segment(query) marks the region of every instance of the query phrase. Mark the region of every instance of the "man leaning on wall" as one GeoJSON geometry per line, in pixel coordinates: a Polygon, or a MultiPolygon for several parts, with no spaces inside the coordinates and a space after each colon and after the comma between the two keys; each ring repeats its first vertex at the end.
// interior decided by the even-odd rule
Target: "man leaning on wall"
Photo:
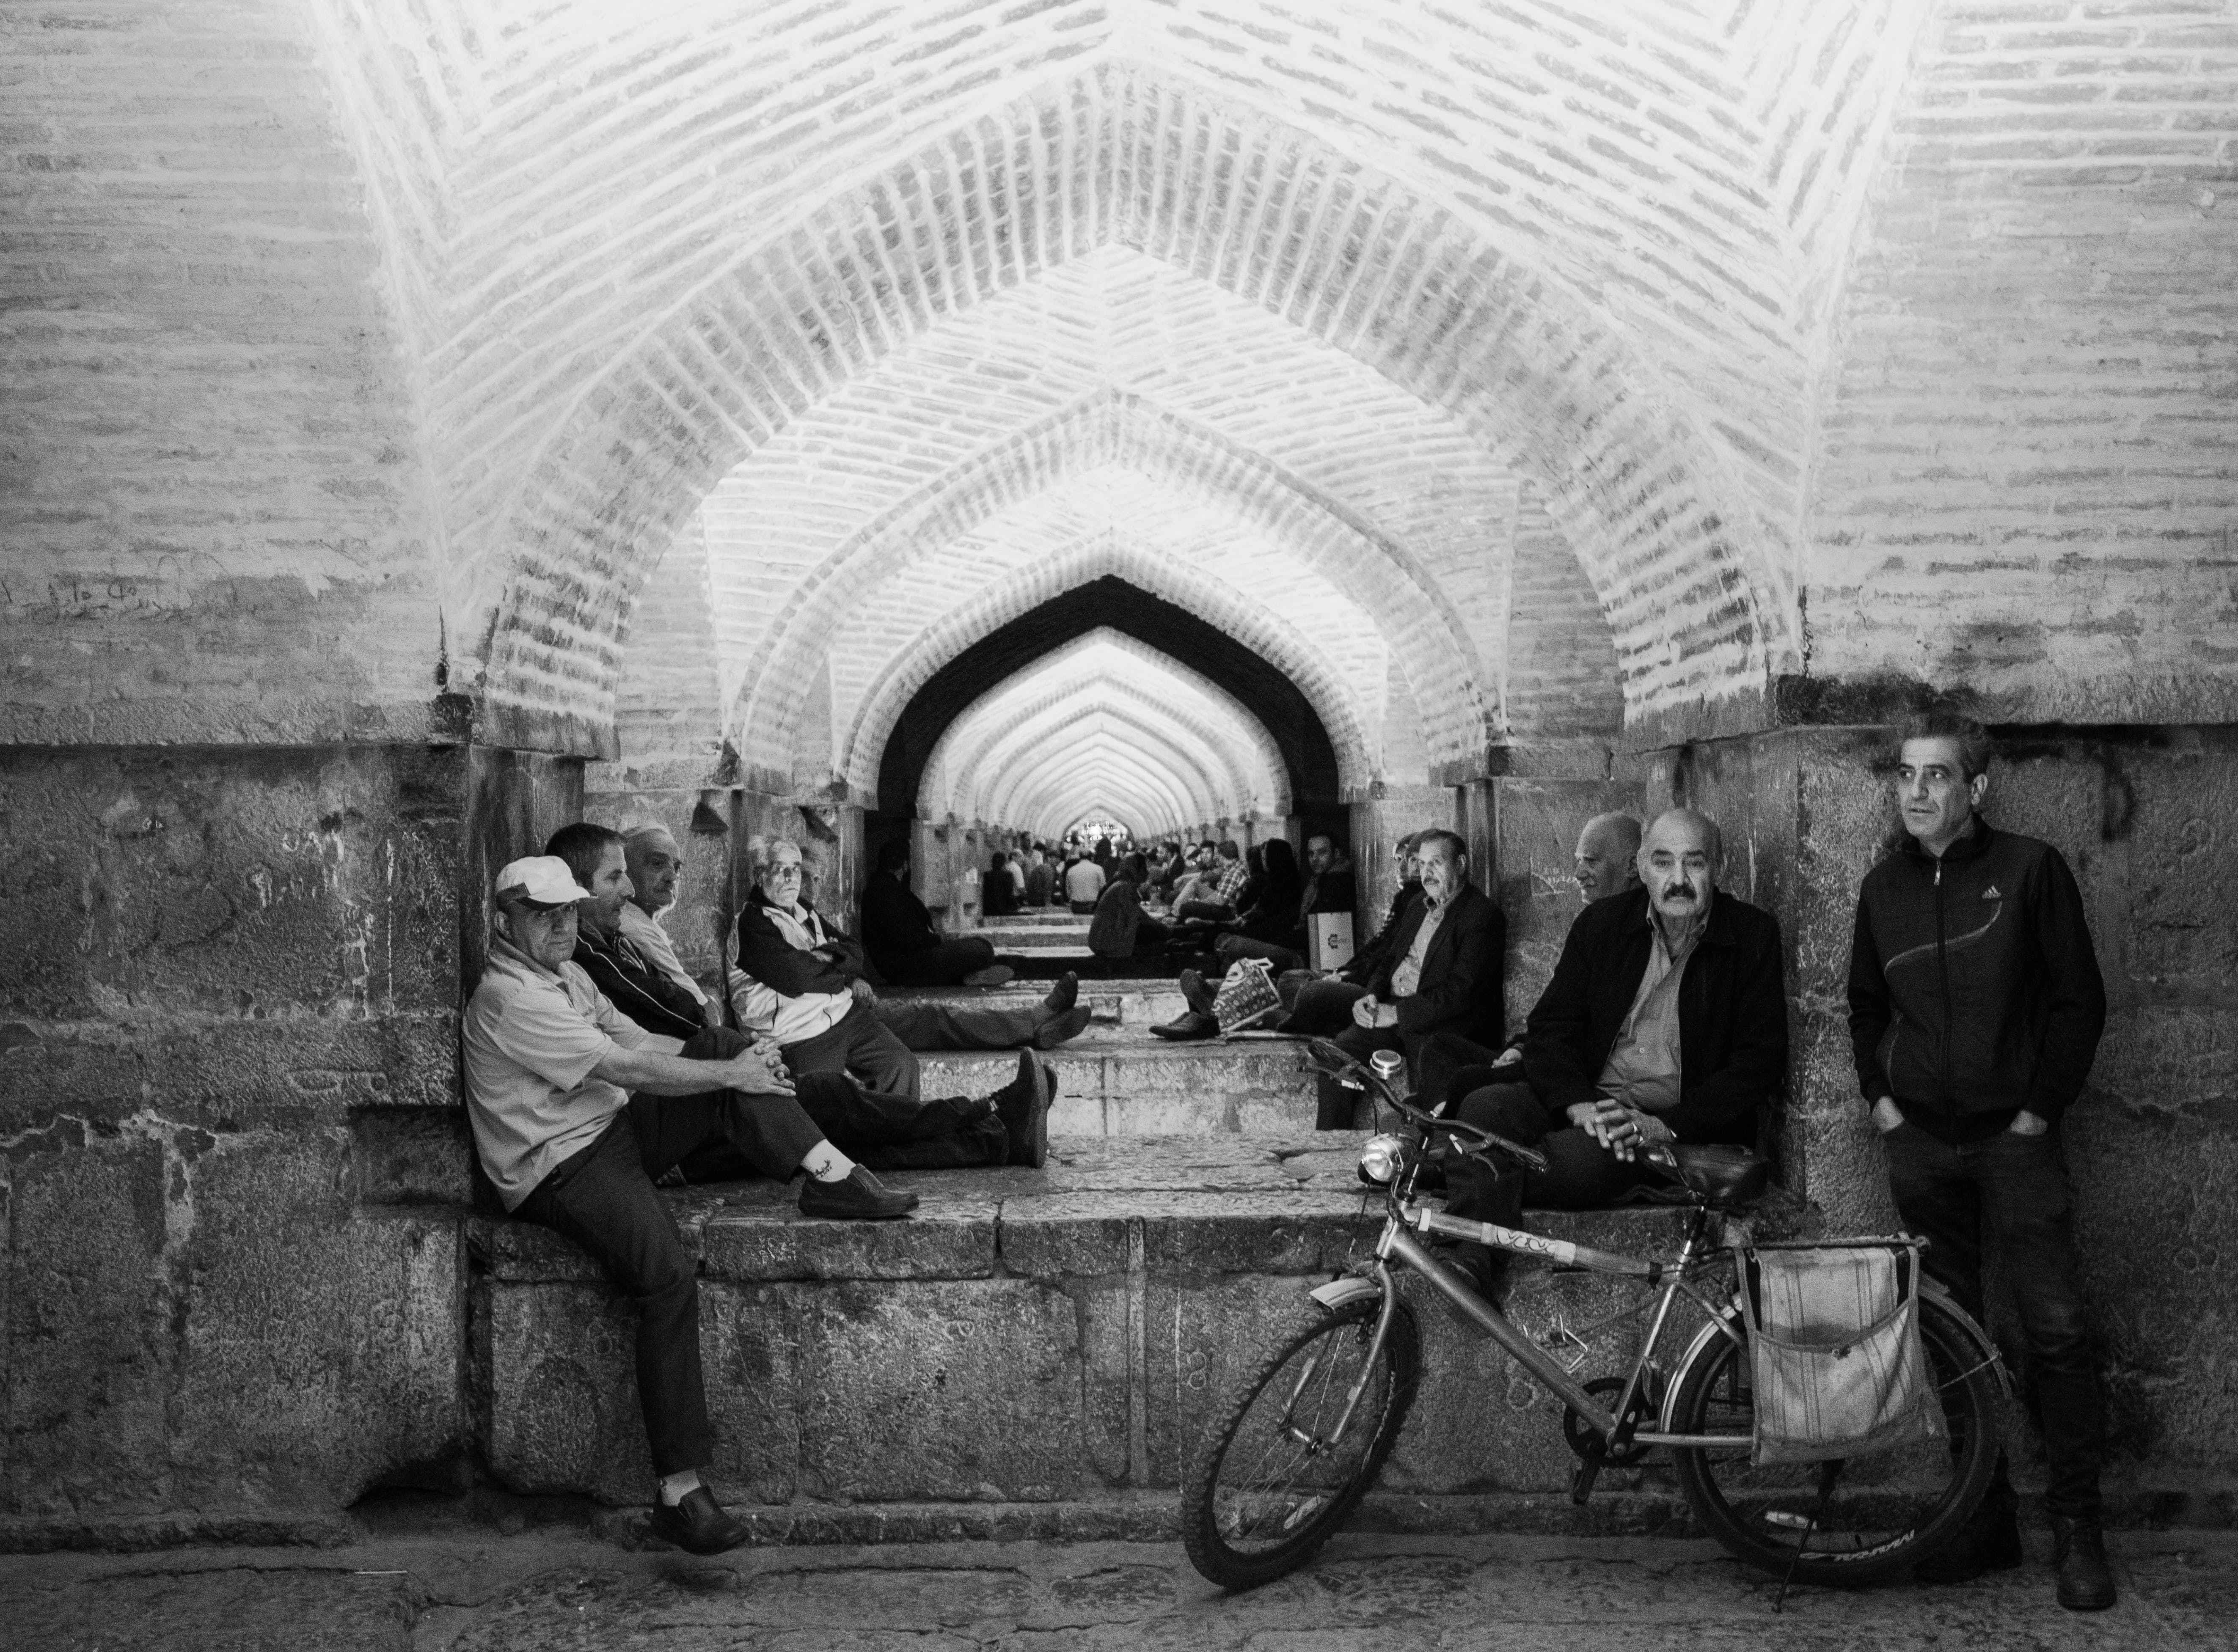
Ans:
{"type": "MultiPolygon", "coordinates": [[[[2099,1375],[2087,1329],[2059,1125],[2085,1082],[2104,1026],[2107,1001],[2079,890],[2059,851],[2040,840],[1993,828],[1979,810],[1990,790],[1990,740],[1978,724],[1947,712],[1914,717],[1899,730],[1896,796],[1904,835],[1861,883],[1848,982],[1851,1034],[1862,1092],[1886,1151],[1892,1194],[1906,1229],[1930,1240],[1923,1265],[1978,1321],[1983,1315],[1982,1263],[1988,1250],[2010,1281],[2035,1377],[2030,1388],[2046,1450],[2057,1599],[2072,1610],[2112,1606],[2116,1588],[2103,1550],[2099,1477],[2105,1434],[2099,1375]]],[[[2022,1563],[2015,1498],[2002,1452],[1990,1490],[1976,1517],[1945,1551],[1918,1568],[1925,1581],[1956,1582],[2022,1563]]]]}

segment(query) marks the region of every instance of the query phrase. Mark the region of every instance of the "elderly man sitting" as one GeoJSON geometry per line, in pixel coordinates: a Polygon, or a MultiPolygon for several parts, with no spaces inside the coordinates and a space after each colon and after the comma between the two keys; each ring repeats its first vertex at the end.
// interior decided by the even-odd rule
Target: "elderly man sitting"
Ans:
{"type": "MultiPolygon", "coordinates": [[[[1441,1111],[1449,1101],[1513,1074],[1505,1072],[1522,1059],[1522,1041],[1519,1036],[1496,1054],[1473,1041],[1452,1034],[1439,1034],[1424,1042],[1414,1073],[1419,1102],[1434,1111],[1441,1111]]],[[[1592,816],[1582,828],[1573,852],[1573,879],[1584,906],[1627,892],[1639,885],[1636,862],[1641,839],[1640,823],[1629,814],[1612,812],[1592,816]]]]}
{"type": "Polygon", "coordinates": [[[620,1013],[574,961],[579,915],[589,909],[613,936],[628,885],[619,836],[598,827],[579,827],[578,838],[600,834],[596,892],[581,885],[566,861],[548,855],[514,861],[497,875],[490,961],[461,1020],[467,1106],[480,1163],[507,1210],[571,1238],[600,1263],[637,1308],[636,1380],[658,1483],[652,1525],[656,1534],[699,1553],[734,1548],[747,1535],[699,1478],[712,1454],[698,1331],[697,1264],[679,1239],[674,1214],[655,1190],[655,1179],[688,1159],[721,1172],[745,1169],[778,1178],[806,1174],[798,1205],[805,1216],[871,1220],[905,1216],[917,1196],[886,1187],[871,1169],[993,1164],[1046,1152],[1047,1074],[1029,1055],[1014,1084],[988,1101],[956,1099],[907,1109],[888,1098],[870,1098],[847,1078],[816,1074],[794,1081],[771,1047],[724,1029],[703,1028],[687,1040],[650,1033],[620,1013]]]}
{"type": "MultiPolygon", "coordinates": [[[[1715,887],[1723,849],[1715,823],[1689,809],[1660,815],[1648,829],[1636,861],[1643,886],[1595,902],[1573,922],[1552,980],[1529,1016],[1520,1080],[1479,1087],[1459,1102],[1458,1117],[1546,1153],[1548,1168],[1530,1173],[1505,1160],[1461,1160],[1448,1170],[1450,1213],[1515,1226],[1525,1205],[1564,1209],[1603,1206],[1650,1177],[1637,1158],[1641,1146],[1664,1140],[1754,1144],[1760,1114],[1784,1079],[1788,1029],[1778,928],[1772,915],[1715,887]]],[[[1504,1290],[1506,1253],[1464,1245],[1461,1260],[1488,1298],[1504,1290]]]]}
{"type": "Polygon", "coordinates": [[[759,856],[758,878],[736,922],[732,945],[738,975],[731,984],[731,1000],[740,1025],[778,1043],[794,1074],[847,1072],[873,1091],[916,1100],[920,1091],[919,1050],[1052,1048],[1079,1034],[1089,1022],[1090,1010],[1077,1004],[1078,976],[1068,971],[1039,1004],[1014,1008],[881,999],[868,981],[863,949],[837,928],[805,898],[803,856],[797,843],[780,838],[767,844],[759,856]]]}
{"type": "Polygon", "coordinates": [[[697,1006],[705,1026],[722,1025],[720,1000],[705,991],[682,964],[666,930],[658,920],[676,906],[684,860],[676,839],[665,826],[655,823],[639,826],[624,830],[625,866],[633,892],[620,911],[620,935],[660,977],[697,1006]]]}

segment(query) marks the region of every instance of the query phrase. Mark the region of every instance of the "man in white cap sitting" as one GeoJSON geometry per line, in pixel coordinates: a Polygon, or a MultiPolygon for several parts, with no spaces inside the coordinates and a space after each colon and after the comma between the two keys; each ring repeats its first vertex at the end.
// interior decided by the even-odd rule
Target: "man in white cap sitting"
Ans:
{"type": "MultiPolygon", "coordinates": [[[[574,961],[579,904],[596,900],[559,856],[516,859],[497,875],[489,963],[461,1019],[467,1099],[480,1160],[508,1211],[570,1237],[596,1259],[636,1305],[636,1377],[658,1483],[654,1533],[699,1554],[734,1548],[747,1534],[699,1478],[714,1452],[700,1365],[696,1266],[653,1180],[688,1158],[704,1173],[806,1174],[799,1209],[811,1217],[875,1220],[907,1215],[917,1196],[887,1187],[851,1153],[884,1168],[917,1168],[1041,1161],[1046,1153],[1049,1075],[1029,1052],[1013,1084],[989,1100],[946,1100],[916,1104],[871,1095],[844,1075],[812,1074],[795,1083],[774,1049],[724,1028],[705,1028],[688,1039],[649,1033],[617,1010],[574,961]]],[[[627,894],[619,837],[611,833],[611,882],[627,894]]]]}

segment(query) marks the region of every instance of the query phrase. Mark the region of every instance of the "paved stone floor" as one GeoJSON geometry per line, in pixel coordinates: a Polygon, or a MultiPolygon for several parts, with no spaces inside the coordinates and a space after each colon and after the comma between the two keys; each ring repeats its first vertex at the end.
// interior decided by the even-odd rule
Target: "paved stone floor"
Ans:
{"type": "Polygon", "coordinates": [[[136,1556],[61,1555],[0,1558],[0,1643],[28,1652],[537,1652],[599,1649],[782,1649],[785,1652],[945,1652],[1239,1649],[1266,1652],[1383,1646],[1417,1649],[1779,1649],[1783,1652],[1889,1648],[2227,1648],[2238,1644],[2238,1533],[2117,1533],[2122,1603],[2106,1615],[2069,1616],[2053,1603],[2042,1534],[2031,1535],[2029,1568],[1962,1588],[1796,1593],[1775,1617],[1772,1586],[1704,1543],[1626,1539],[1340,1537],[1308,1571],[1248,1596],[1224,1596],[1196,1577],[1175,1544],[979,1543],[758,1550],[706,1562],[654,1546],[633,1550],[567,1532],[467,1530],[387,1536],[339,1549],[183,1550],[136,1556]]]}

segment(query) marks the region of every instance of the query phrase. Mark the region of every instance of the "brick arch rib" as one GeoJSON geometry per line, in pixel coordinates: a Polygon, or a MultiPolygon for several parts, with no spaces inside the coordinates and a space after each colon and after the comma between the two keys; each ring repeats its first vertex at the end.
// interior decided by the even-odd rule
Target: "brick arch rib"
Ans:
{"type": "Polygon", "coordinates": [[[1107,576],[1076,587],[1006,624],[959,651],[921,685],[897,717],[879,759],[877,806],[891,820],[914,816],[925,765],[950,723],[990,689],[1083,633],[1102,626],[1134,636],[1223,684],[1255,710],[1282,757],[1294,812],[1342,830],[1345,816],[1335,748],[1311,703],[1282,671],[1196,616],[1116,577],[1107,576]]]}

